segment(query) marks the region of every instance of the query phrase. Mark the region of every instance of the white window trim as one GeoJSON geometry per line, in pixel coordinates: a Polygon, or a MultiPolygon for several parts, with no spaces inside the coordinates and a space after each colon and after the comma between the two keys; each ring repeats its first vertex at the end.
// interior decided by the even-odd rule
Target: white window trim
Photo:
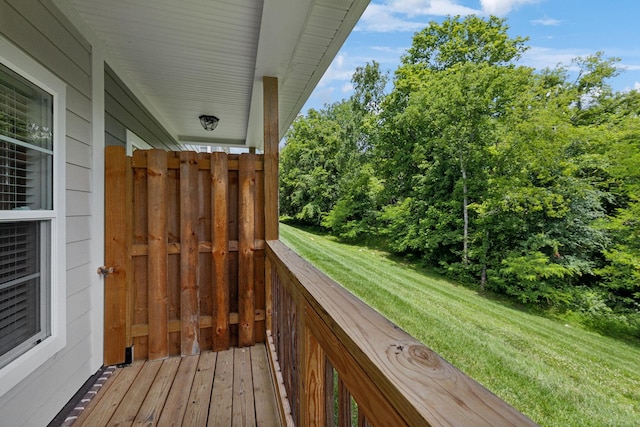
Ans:
{"type": "Polygon", "coordinates": [[[28,351],[0,369],[0,397],[25,379],[66,346],[66,259],[65,175],[66,117],[66,86],[63,81],[6,39],[0,35],[0,62],[28,80],[53,95],[53,124],[54,158],[53,163],[54,209],[43,216],[30,211],[1,211],[0,215],[3,220],[49,219],[51,223],[51,259],[50,318],[51,335],[28,351]]]}
{"type": "Polygon", "coordinates": [[[126,128],[126,156],[132,156],[134,149],[141,149],[145,150],[148,149],[152,149],[153,147],[133,132],[126,128]]]}

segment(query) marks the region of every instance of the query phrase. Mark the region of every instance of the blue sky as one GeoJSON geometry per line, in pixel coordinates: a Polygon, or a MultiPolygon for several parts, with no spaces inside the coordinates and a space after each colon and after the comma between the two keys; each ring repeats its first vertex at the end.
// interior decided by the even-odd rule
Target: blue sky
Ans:
{"type": "Polygon", "coordinates": [[[527,44],[530,48],[519,62],[523,65],[541,69],[559,64],[570,65],[572,59],[603,51],[606,57],[618,57],[625,70],[620,76],[610,82],[616,91],[640,89],[640,0],[387,0],[371,0],[370,4],[304,107],[303,112],[311,108],[321,109],[324,104],[335,102],[349,97],[352,92],[350,80],[356,68],[374,60],[380,63],[381,69],[390,71],[390,78],[400,63],[400,58],[411,44],[413,34],[427,26],[430,21],[441,21],[447,16],[475,14],[482,16],[495,15],[506,18],[510,36],[529,36],[527,44]]]}

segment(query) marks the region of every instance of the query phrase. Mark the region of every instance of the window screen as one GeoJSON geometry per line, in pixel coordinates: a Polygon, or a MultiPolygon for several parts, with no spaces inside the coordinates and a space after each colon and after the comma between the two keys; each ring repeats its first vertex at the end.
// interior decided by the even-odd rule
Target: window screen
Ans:
{"type": "Polygon", "coordinates": [[[13,211],[45,211],[53,209],[53,135],[52,131],[53,113],[53,96],[4,66],[0,64],[0,367],[5,365],[49,335],[49,273],[47,263],[50,251],[50,220],[33,215],[29,220],[10,220],[2,212],[13,211]]]}
{"type": "Polygon", "coordinates": [[[52,209],[52,162],[53,158],[52,123],[52,96],[33,85],[4,66],[0,65],[0,210],[21,209],[52,209]]]}

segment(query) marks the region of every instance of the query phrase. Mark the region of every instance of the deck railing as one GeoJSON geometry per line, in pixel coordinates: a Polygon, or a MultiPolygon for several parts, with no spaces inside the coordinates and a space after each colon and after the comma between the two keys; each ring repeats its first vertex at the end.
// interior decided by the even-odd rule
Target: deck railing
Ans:
{"type": "Polygon", "coordinates": [[[281,394],[286,394],[288,404],[280,408],[288,424],[294,423],[299,426],[324,425],[350,426],[357,420],[358,426],[450,426],[519,426],[536,425],[532,421],[460,371],[305,261],[279,241],[269,241],[266,250],[267,300],[267,328],[274,361],[278,361],[274,375],[278,380],[281,394]]]}

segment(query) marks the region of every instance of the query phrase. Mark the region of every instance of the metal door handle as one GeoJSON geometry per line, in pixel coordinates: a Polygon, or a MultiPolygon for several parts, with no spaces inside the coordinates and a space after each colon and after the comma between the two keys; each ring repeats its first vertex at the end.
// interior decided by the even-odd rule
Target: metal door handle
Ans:
{"type": "Polygon", "coordinates": [[[114,273],[116,268],[112,267],[100,266],[99,268],[98,266],[97,273],[100,275],[104,276],[105,278],[109,275],[114,273]]]}

